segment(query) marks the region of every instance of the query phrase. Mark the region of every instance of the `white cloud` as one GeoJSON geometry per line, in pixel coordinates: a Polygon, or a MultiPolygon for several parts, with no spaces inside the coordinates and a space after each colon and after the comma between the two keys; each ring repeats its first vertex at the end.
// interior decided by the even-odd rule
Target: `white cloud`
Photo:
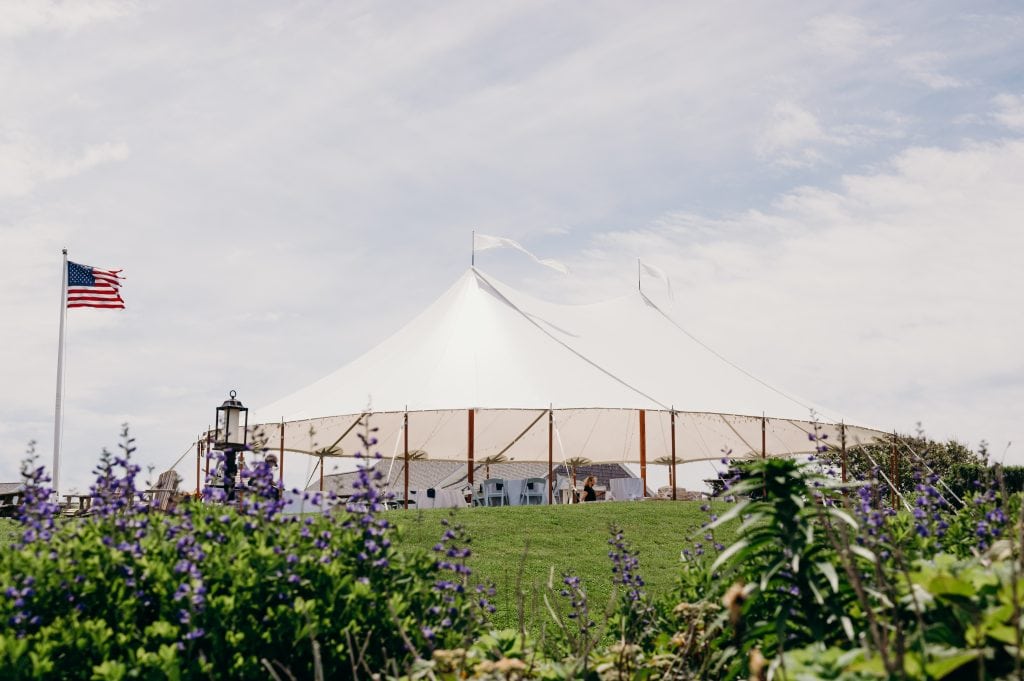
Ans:
{"type": "Polygon", "coordinates": [[[815,165],[822,157],[815,145],[829,140],[822,128],[818,120],[812,113],[792,102],[778,102],[773,108],[762,132],[757,141],[756,150],[759,156],[785,166],[797,167],[815,165]]]}
{"type": "Polygon", "coordinates": [[[907,55],[898,59],[897,63],[904,73],[913,80],[923,84],[934,90],[940,90],[963,87],[966,83],[962,80],[941,72],[948,58],[940,52],[922,52],[907,55]]]}
{"type": "Polygon", "coordinates": [[[60,155],[23,136],[9,137],[7,142],[0,142],[0,198],[25,196],[42,183],[74,177],[102,164],[126,160],[129,155],[129,146],[122,142],[91,145],[75,155],[60,155]]]}
{"type": "MultiPolygon", "coordinates": [[[[966,145],[958,149],[912,148],[895,156],[884,171],[846,176],[838,191],[809,187],[783,194],[768,207],[718,219],[691,214],[667,215],[642,231],[614,232],[598,238],[588,262],[571,262],[580,289],[622,290],[622,278],[610,268],[628,272],[630,258],[643,257],[670,273],[676,296],[675,314],[685,326],[762,378],[874,426],[910,431],[919,419],[934,437],[961,437],[974,446],[983,438],[999,443],[1024,440],[1019,419],[1010,418],[1003,401],[1008,394],[1024,394],[1024,366],[1018,350],[1024,327],[1020,304],[1024,275],[1019,260],[1024,250],[1024,211],[1017,180],[1024,172],[1024,139],[966,145]]],[[[1017,451],[1014,460],[1024,461],[1024,451],[1017,451]]]]}
{"type": "Polygon", "coordinates": [[[1024,130],[1024,96],[1003,93],[994,98],[994,101],[997,111],[992,115],[998,122],[1007,127],[1016,130],[1024,130]]]}
{"type": "Polygon", "coordinates": [[[836,14],[829,14],[813,18],[807,24],[807,38],[814,47],[827,54],[847,59],[864,56],[875,50],[893,45],[898,40],[895,36],[884,33],[871,26],[863,19],[852,15],[836,14]]]}
{"type": "Polygon", "coordinates": [[[58,0],[0,0],[0,35],[13,36],[43,30],[76,31],[94,23],[114,19],[135,12],[138,3],[134,0],[76,0],[69,2],[58,0]]]}

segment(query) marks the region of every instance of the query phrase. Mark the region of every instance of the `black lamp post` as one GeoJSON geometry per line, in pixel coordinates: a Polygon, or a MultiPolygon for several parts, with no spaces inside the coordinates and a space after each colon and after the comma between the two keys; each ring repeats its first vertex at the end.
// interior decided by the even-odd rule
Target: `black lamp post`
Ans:
{"type": "Polygon", "coordinates": [[[216,409],[216,418],[215,449],[224,452],[224,487],[227,500],[232,502],[235,498],[235,477],[237,473],[237,465],[236,461],[237,451],[245,449],[247,442],[248,409],[236,398],[236,391],[231,390],[228,398],[221,406],[216,409]]]}

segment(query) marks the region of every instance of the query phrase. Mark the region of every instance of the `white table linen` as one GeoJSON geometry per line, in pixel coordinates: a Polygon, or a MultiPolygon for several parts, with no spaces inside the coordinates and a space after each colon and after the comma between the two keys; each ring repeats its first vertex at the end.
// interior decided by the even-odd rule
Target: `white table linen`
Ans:
{"type": "Polygon", "coordinates": [[[644,497],[644,491],[643,480],[639,478],[616,478],[610,480],[610,491],[613,499],[618,501],[638,499],[644,497]]]}

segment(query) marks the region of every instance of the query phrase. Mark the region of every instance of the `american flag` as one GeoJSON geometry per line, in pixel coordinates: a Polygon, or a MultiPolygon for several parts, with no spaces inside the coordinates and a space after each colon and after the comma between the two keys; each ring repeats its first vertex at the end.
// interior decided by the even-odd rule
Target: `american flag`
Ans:
{"type": "Polygon", "coordinates": [[[86,307],[116,309],[124,309],[125,305],[119,291],[121,284],[120,270],[105,270],[68,261],[67,298],[67,308],[86,307]]]}

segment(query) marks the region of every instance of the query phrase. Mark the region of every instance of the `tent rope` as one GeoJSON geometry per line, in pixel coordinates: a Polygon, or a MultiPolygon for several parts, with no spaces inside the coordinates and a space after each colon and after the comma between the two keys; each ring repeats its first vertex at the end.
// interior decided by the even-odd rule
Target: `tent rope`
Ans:
{"type": "Polygon", "coordinates": [[[963,499],[952,490],[946,483],[927,463],[924,459],[911,448],[900,438],[899,443],[901,447],[926,468],[931,475],[935,475],[939,484],[962,506],[964,503],[963,499]]]}
{"type": "Polygon", "coordinates": [[[814,409],[796,398],[775,387],[754,375],[728,359],[692,334],[679,324],[641,291],[640,294],[643,299],[669,322],[694,342],[734,369],[772,391],[796,404],[809,410],[814,409]]]}
{"type": "Polygon", "coordinates": [[[185,451],[175,462],[168,470],[174,470],[188,454],[196,445],[194,441],[185,451]]]}
{"type": "Polygon", "coordinates": [[[505,296],[478,270],[474,266],[473,271],[480,280],[487,285],[490,291],[503,302],[517,312],[532,325],[561,346],[610,378],[632,391],[665,409],[669,409],[669,407],[626,381],[572,347],[554,335],[523,310],[505,296]]]}
{"type": "Polygon", "coordinates": [[[864,448],[863,452],[871,462],[879,474],[889,487],[902,503],[904,507],[908,512],[912,512],[912,508],[906,500],[903,494],[898,490],[894,484],[884,472],[868,451],[864,448]]]}

